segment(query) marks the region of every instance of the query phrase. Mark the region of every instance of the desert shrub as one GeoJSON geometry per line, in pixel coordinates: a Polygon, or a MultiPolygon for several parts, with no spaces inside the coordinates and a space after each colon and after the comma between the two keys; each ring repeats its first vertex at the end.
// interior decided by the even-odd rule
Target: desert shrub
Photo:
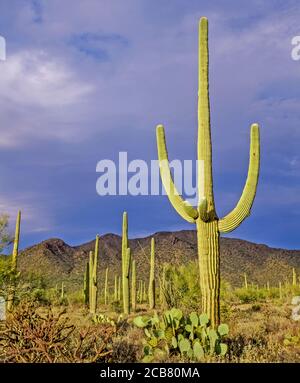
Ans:
{"type": "Polygon", "coordinates": [[[80,304],[80,305],[84,304],[84,300],[83,291],[81,290],[76,290],[78,291],[73,291],[68,293],[67,298],[68,302],[71,304],[76,304],[74,305],[80,304]]]}
{"type": "Polygon", "coordinates": [[[168,308],[175,307],[185,307],[191,309],[195,309],[199,307],[200,292],[199,281],[199,274],[198,265],[194,262],[187,263],[189,264],[178,266],[166,265],[165,270],[165,282],[162,288],[165,302],[168,308]]]}
{"type": "Polygon", "coordinates": [[[242,303],[249,303],[256,302],[257,300],[262,298],[262,296],[256,289],[250,288],[247,289],[243,287],[244,288],[239,288],[235,290],[235,293],[238,298],[241,302],[242,303]]]}
{"type": "Polygon", "coordinates": [[[79,330],[71,323],[64,310],[54,314],[51,308],[44,309],[44,314],[38,307],[36,302],[27,302],[18,306],[12,314],[10,314],[6,321],[4,330],[0,330],[0,360],[4,362],[20,362],[41,363],[45,362],[49,363],[60,362],[95,362],[106,361],[112,353],[112,348],[113,340],[116,335],[116,328],[112,326],[94,326],[83,330],[79,330]]]}
{"type": "Polygon", "coordinates": [[[217,330],[211,328],[209,320],[206,314],[199,315],[193,312],[186,316],[179,309],[174,308],[164,312],[160,318],[156,313],[153,317],[147,316],[139,316],[134,319],[134,324],[138,327],[144,329],[145,338],[144,341],[144,356],[143,361],[150,362],[158,358],[160,359],[175,355],[179,355],[183,358],[187,358],[193,360],[202,360],[205,356],[212,355],[225,355],[227,351],[227,346],[223,341],[223,337],[227,335],[229,330],[227,324],[221,324],[217,330]]]}

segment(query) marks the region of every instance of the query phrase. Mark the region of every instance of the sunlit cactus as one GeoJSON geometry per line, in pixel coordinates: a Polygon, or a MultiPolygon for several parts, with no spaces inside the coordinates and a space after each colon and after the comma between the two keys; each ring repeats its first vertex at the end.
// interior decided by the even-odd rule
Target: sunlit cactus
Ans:
{"type": "Polygon", "coordinates": [[[104,295],[104,304],[107,305],[108,303],[109,296],[107,295],[109,295],[108,290],[108,280],[109,270],[110,269],[106,268],[105,274],[105,278],[104,295]]]}
{"type": "Polygon", "coordinates": [[[132,311],[135,312],[136,310],[137,295],[136,286],[136,262],[134,259],[132,262],[131,283],[131,299],[132,311]]]}
{"type": "Polygon", "coordinates": [[[154,238],[151,238],[151,246],[150,263],[150,267],[149,284],[148,293],[149,305],[149,309],[154,309],[155,307],[155,242],[154,238]]]}
{"type": "Polygon", "coordinates": [[[248,286],[247,275],[248,274],[244,273],[244,286],[247,290],[248,288],[248,286]]]}
{"type": "Polygon", "coordinates": [[[90,273],[91,277],[90,282],[90,312],[91,314],[95,314],[97,309],[97,271],[99,252],[99,235],[96,235],[94,255],[91,251],[90,254],[90,267],[91,271],[90,273]]]}
{"type": "Polygon", "coordinates": [[[171,172],[169,167],[164,128],[161,124],[157,126],[157,144],[161,178],[171,203],[177,212],[187,221],[196,224],[197,230],[198,253],[200,274],[200,282],[202,306],[202,311],[208,315],[214,328],[220,321],[220,250],[219,239],[220,233],[227,233],[237,228],[250,213],[255,196],[259,172],[259,163],[260,149],[258,124],[252,124],[251,129],[250,158],[247,180],[241,196],[235,208],[222,219],[217,216],[214,202],[212,168],[212,151],[210,125],[209,87],[208,66],[208,18],[202,17],[199,24],[199,78],[198,101],[198,174],[198,207],[193,207],[179,195],[173,182],[171,172]]]}
{"type": "Polygon", "coordinates": [[[84,274],[84,282],[83,289],[84,301],[85,305],[88,305],[89,303],[89,291],[90,287],[89,276],[89,262],[86,263],[86,268],[84,274]]]}
{"type": "Polygon", "coordinates": [[[64,282],[62,282],[61,287],[61,294],[60,297],[62,301],[65,297],[65,287],[64,282]]]}
{"type": "Polygon", "coordinates": [[[123,280],[123,311],[126,316],[130,313],[130,286],[129,282],[130,276],[131,253],[130,248],[127,248],[127,250],[124,261],[123,280]]]}
{"type": "Polygon", "coordinates": [[[21,211],[18,211],[16,222],[15,233],[13,245],[12,259],[11,264],[12,280],[10,284],[7,299],[7,311],[9,312],[12,310],[14,302],[15,294],[15,279],[17,271],[18,250],[19,250],[20,229],[21,221],[21,211]]]}
{"type": "Polygon", "coordinates": [[[118,300],[118,277],[115,273],[114,282],[114,301],[117,302],[118,300]]]}
{"type": "Polygon", "coordinates": [[[297,276],[295,268],[293,268],[292,271],[292,283],[293,287],[296,287],[297,285],[297,276]]]}

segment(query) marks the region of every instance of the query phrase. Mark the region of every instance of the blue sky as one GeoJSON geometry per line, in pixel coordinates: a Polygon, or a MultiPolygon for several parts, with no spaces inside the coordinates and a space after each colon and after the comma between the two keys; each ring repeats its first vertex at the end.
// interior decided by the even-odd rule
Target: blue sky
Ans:
{"type": "Polygon", "coordinates": [[[101,197],[96,194],[96,164],[101,158],[116,159],[119,151],[127,151],[130,159],[140,158],[149,161],[156,158],[155,125],[161,122],[165,125],[170,159],[194,159],[196,155],[197,111],[197,29],[199,16],[208,16],[210,24],[210,83],[215,201],[220,217],[232,209],[240,196],[247,172],[249,144],[249,127],[252,122],[260,122],[262,153],[260,181],[251,216],[231,236],[279,247],[300,248],[299,224],[300,212],[299,146],[300,138],[300,61],[291,60],[291,37],[300,34],[300,7],[297,1],[246,1],[241,8],[241,1],[145,0],[84,0],[44,1],[2,0],[0,6],[0,34],[7,40],[7,60],[0,63],[0,211],[9,213],[13,224],[18,207],[23,211],[22,234],[22,247],[50,237],[59,237],[71,244],[78,244],[93,238],[96,233],[120,232],[123,209],[129,212],[130,236],[142,236],[158,231],[189,229],[194,228],[178,216],[165,196],[133,197],[101,197]]]}

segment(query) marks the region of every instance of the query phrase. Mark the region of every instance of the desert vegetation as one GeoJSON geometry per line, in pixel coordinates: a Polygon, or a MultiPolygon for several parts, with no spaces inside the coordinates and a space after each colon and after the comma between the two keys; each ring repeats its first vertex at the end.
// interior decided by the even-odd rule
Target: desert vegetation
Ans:
{"type": "MultiPolygon", "coordinates": [[[[300,333],[297,295],[300,295],[299,268],[287,266],[285,279],[265,280],[263,284],[256,281],[244,270],[240,272],[237,283],[233,284],[221,275],[220,234],[230,232],[240,225],[249,214],[254,200],[259,171],[259,128],[257,124],[252,124],[249,169],[246,184],[237,206],[226,217],[218,218],[215,208],[213,193],[209,97],[208,86],[208,20],[202,17],[199,26],[199,43],[198,158],[203,166],[198,169],[198,185],[199,201],[197,207],[191,206],[179,196],[171,177],[165,141],[164,129],[161,124],[157,128],[157,142],[161,176],[170,201],[178,213],[186,220],[196,225],[197,235],[197,259],[186,262],[174,262],[184,254],[173,254],[178,237],[168,249],[172,261],[166,262],[162,254],[157,254],[157,245],[154,235],[146,246],[142,247],[143,260],[138,259],[128,237],[129,226],[127,213],[123,212],[122,237],[113,268],[108,261],[104,266],[104,257],[100,248],[102,238],[97,234],[91,250],[80,253],[83,266],[79,275],[80,284],[72,282],[71,278],[46,278],[37,265],[30,273],[21,273],[19,266],[19,243],[21,223],[21,212],[17,216],[12,255],[0,257],[0,294],[6,301],[6,318],[1,322],[0,337],[0,362],[79,362],[173,362],[177,361],[198,362],[295,362],[300,360],[300,333]]],[[[11,241],[6,234],[7,222],[3,217],[2,226],[3,246],[11,241]]],[[[62,242],[56,242],[57,250],[61,258],[66,258],[62,242]]],[[[70,275],[71,262],[68,258],[66,265],[66,275],[70,275]]],[[[54,253],[47,247],[52,259],[54,253]]]]}

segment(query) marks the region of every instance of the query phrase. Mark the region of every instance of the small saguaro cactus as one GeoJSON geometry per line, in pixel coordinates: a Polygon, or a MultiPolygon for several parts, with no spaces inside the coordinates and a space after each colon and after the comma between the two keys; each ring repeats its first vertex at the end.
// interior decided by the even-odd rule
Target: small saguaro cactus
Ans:
{"type": "Polygon", "coordinates": [[[141,304],[143,301],[143,285],[142,280],[139,280],[138,296],[139,303],[141,304]]]}
{"type": "Polygon", "coordinates": [[[129,280],[130,274],[131,254],[130,248],[127,248],[126,256],[124,260],[123,281],[123,311],[126,316],[130,313],[130,287],[129,280]]]}
{"type": "Polygon", "coordinates": [[[122,250],[121,248],[122,254],[122,282],[123,302],[123,310],[125,313],[125,307],[127,304],[127,298],[128,292],[125,292],[126,286],[127,285],[126,280],[126,261],[127,257],[128,241],[128,220],[127,213],[125,212],[123,213],[122,230],[122,250]]]}
{"type": "Polygon", "coordinates": [[[109,270],[110,269],[106,268],[105,276],[105,280],[104,295],[104,304],[107,305],[108,303],[108,280],[109,270]]]}
{"type": "Polygon", "coordinates": [[[92,265],[92,270],[90,283],[91,285],[90,306],[90,312],[91,314],[95,314],[97,309],[97,270],[99,251],[99,235],[96,235],[95,246],[94,254],[90,254],[90,261],[92,265]]]}
{"type": "Polygon", "coordinates": [[[7,300],[7,310],[8,312],[12,311],[13,303],[14,305],[15,289],[15,278],[17,271],[17,264],[19,245],[20,232],[21,216],[21,211],[18,211],[17,216],[16,223],[14,240],[13,245],[12,259],[11,264],[12,280],[10,284],[7,300]]]}
{"type": "Polygon", "coordinates": [[[89,278],[89,262],[86,263],[86,268],[84,274],[84,284],[83,288],[84,300],[85,305],[88,305],[89,303],[89,291],[90,287],[89,278]]]}
{"type": "Polygon", "coordinates": [[[248,274],[244,273],[244,286],[247,290],[248,288],[248,286],[247,275],[248,274]]]}
{"type": "Polygon", "coordinates": [[[149,305],[149,309],[154,309],[155,307],[155,242],[154,238],[151,238],[151,246],[150,265],[149,285],[148,291],[149,305]]]}
{"type": "Polygon", "coordinates": [[[65,287],[64,282],[62,282],[61,287],[61,300],[63,300],[65,296],[65,287]]]}
{"type": "Polygon", "coordinates": [[[279,282],[279,298],[282,299],[282,284],[283,283],[279,282]]]}
{"type": "Polygon", "coordinates": [[[148,297],[146,287],[146,283],[147,282],[143,281],[143,301],[146,302],[148,297]]]}
{"type": "Polygon", "coordinates": [[[293,268],[292,271],[292,284],[294,288],[297,284],[297,276],[295,268],[293,268]]]}
{"type": "Polygon", "coordinates": [[[131,299],[132,311],[135,312],[136,310],[137,293],[136,288],[136,262],[134,259],[132,262],[131,285],[131,299]]]}
{"type": "Polygon", "coordinates": [[[121,278],[119,275],[118,280],[118,300],[120,303],[121,299],[121,278]]]}
{"type": "Polygon", "coordinates": [[[114,282],[114,301],[117,302],[118,300],[118,277],[115,273],[114,282]]]}
{"type": "Polygon", "coordinates": [[[194,207],[180,196],[174,184],[169,166],[164,129],[163,125],[157,125],[157,146],[161,178],[171,203],[177,212],[188,222],[196,224],[197,230],[198,253],[200,276],[200,283],[202,306],[202,312],[208,315],[214,328],[220,323],[220,254],[219,239],[220,233],[227,233],[237,228],[250,213],[255,196],[259,172],[259,157],[260,153],[259,134],[259,125],[254,123],[251,127],[251,136],[249,170],[244,190],[235,208],[223,218],[218,218],[215,207],[213,189],[212,162],[212,150],[210,124],[210,111],[208,65],[208,18],[202,17],[199,24],[199,73],[198,108],[198,164],[197,168],[198,196],[198,206],[194,207]]]}

